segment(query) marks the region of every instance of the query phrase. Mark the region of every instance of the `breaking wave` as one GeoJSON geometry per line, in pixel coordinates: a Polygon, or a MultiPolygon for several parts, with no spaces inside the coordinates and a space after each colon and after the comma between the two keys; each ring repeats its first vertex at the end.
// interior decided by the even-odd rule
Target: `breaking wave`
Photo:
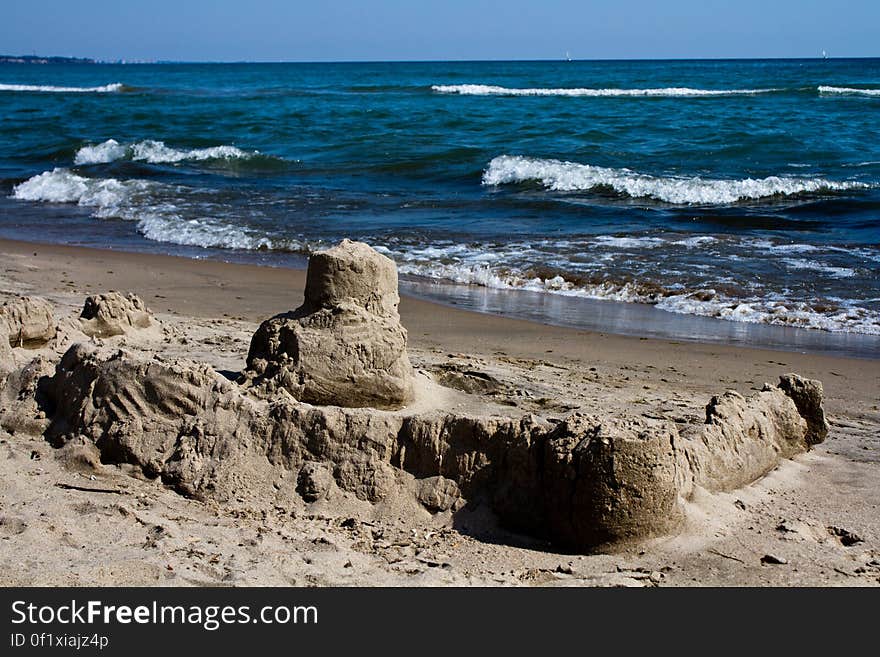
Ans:
{"type": "Polygon", "coordinates": [[[482,184],[489,186],[536,181],[551,191],[584,191],[606,188],[633,198],[649,198],[674,204],[697,205],[727,204],[770,197],[869,188],[867,184],[854,181],[834,181],[818,178],[801,178],[772,176],[760,179],[725,180],[696,177],[663,177],[638,173],[625,168],[616,169],[556,160],[504,155],[492,159],[483,175],[482,184]]]}
{"type": "Polygon", "coordinates": [[[93,179],[79,176],[64,168],[56,168],[33,177],[15,186],[13,190],[12,198],[22,200],[61,203],[76,203],[81,206],[94,208],[99,212],[99,216],[119,216],[124,211],[132,197],[149,189],[154,183],[139,180],[121,181],[113,178],[105,179],[93,179]]]}
{"type": "Polygon", "coordinates": [[[143,161],[154,164],[190,161],[250,159],[264,156],[257,151],[245,151],[234,146],[226,145],[194,149],[180,149],[169,147],[163,141],[146,140],[127,145],[119,143],[113,138],[96,145],[88,145],[79,149],[74,158],[74,164],[79,165],[106,163],[124,159],[143,161]]]}
{"type": "Polygon", "coordinates": [[[499,86],[476,84],[460,84],[456,85],[434,85],[430,88],[437,93],[485,96],[556,96],[583,97],[695,97],[718,96],[753,95],[774,92],[778,89],[698,89],[683,87],[649,88],[641,89],[603,88],[510,88],[499,86]]]}
{"type": "Polygon", "coordinates": [[[86,178],[63,168],[57,168],[32,177],[13,188],[12,199],[58,203],[73,203],[90,209],[95,218],[113,218],[137,222],[138,231],[146,238],[154,241],[207,248],[256,250],[273,249],[285,250],[295,248],[295,243],[275,243],[249,229],[233,225],[213,217],[186,218],[178,204],[184,204],[191,190],[144,180],[118,180],[114,178],[86,178]]]}
{"type": "Polygon", "coordinates": [[[125,86],[121,83],[113,83],[102,86],[88,87],[74,87],[43,85],[1,84],[0,85],[0,91],[25,92],[71,93],[110,93],[122,91],[125,86]]]}

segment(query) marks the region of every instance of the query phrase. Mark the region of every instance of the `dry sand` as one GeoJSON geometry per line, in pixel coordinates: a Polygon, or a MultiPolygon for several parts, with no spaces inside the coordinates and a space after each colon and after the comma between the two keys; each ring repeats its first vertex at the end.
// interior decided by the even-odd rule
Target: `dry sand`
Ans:
{"type": "MultiPolygon", "coordinates": [[[[626,553],[586,556],[561,554],[532,539],[506,533],[478,513],[454,530],[447,514],[389,512],[365,522],[346,522],[317,503],[305,514],[247,514],[188,499],[115,466],[104,466],[97,477],[62,464],[43,440],[0,434],[0,573],[2,584],[121,585],[442,585],[755,585],[759,584],[880,585],[880,361],[624,337],[573,330],[463,311],[405,297],[399,310],[410,337],[410,357],[417,370],[457,389],[447,403],[460,410],[500,407],[557,418],[583,407],[674,419],[699,417],[710,396],[730,388],[746,394],[790,371],[823,381],[832,430],[826,442],[733,494],[699,495],[688,506],[688,523],[681,535],[654,540],[626,553]],[[787,564],[762,564],[764,555],[774,555],[787,564]]],[[[155,344],[137,344],[128,337],[117,338],[119,345],[191,358],[232,374],[242,370],[250,337],[261,320],[301,304],[305,272],[149,255],[0,241],[0,299],[21,294],[41,295],[56,304],[56,317],[78,315],[86,295],[113,290],[132,292],[144,299],[165,326],[165,338],[155,344]]]]}

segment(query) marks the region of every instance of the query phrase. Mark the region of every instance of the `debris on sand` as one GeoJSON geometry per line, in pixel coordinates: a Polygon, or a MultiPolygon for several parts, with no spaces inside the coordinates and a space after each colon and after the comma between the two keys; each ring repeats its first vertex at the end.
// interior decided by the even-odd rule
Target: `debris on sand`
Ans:
{"type": "Polygon", "coordinates": [[[767,565],[787,565],[789,560],[769,553],[764,555],[761,559],[761,563],[767,565]]]}
{"type": "Polygon", "coordinates": [[[832,536],[836,537],[844,547],[848,547],[865,542],[863,538],[857,534],[841,527],[829,526],[827,529],[832,536]]]}

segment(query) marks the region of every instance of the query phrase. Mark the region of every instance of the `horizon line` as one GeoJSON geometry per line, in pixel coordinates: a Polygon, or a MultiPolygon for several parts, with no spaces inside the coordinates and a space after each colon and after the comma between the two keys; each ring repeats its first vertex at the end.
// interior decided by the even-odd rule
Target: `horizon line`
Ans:
{"type": "Polygon", "coordinates": [[[267,59],[249,60],[245,59],[223,60],[154,59],[127,58],[107,59],[70,55],[4,55],[0,58],[60,59],[83,60],[91,64],[139,64],[143,65],[158,64],[201,64],[205,65],[220,64],[399,64],[442,63],[518,63],[541,62],[649,62],[704,61],[810,61],[880,59],[880,55],[840,56],[832,56],[750,57],[737,56],[723,57],[637,57],[558,58],[494,59],[392,59],[382,60],[376,59],[326,60],[322,59],[310,60],[271,60],[267,59]]]}

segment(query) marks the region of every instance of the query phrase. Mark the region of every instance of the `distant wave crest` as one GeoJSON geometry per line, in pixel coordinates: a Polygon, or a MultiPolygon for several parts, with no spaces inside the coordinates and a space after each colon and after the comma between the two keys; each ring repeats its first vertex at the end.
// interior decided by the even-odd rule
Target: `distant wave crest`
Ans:
{"type": "Polygon", "coordinates": [[[606,88],[510,88],[499,86],[476,84],[460,84],[456,85],[433,85],[431,90],[440,93],[466,95],[489,96],[560,96],[583,97],[687,97],[753,95],[773,92],[777,89],[699,89],[683,87],[650,88],[638,89],[606,88]]]}
{"type": "Polygon", "coordinates": [[[819,86],[818,90],[820,94],[855,95],[880,96],[880,89],[867,89],[830,86],[819,86]]]}
{"type": "Polygon", "coordinates": [[[97,145],[90,145],[80,148],[75,155],[74,164],[81,165],[111,162],[122,159],[128,159],[153,163],[174,163],[184,161],[201,161],[215,159],[247,159],[262,155],[257,151],[245,151],[234,146],[226,145],[195,149],[178,149],[170,147],[161,141],[147,140],[128,145],[122,144],[112,138],[97,145]]]}
{"type": "Polygon", "coordinates": [[[772,176],[760,179],[716,180],[697,177],[664,177],[638,173],[624,168],[616,169],[556,160],[504,155],[492,159],[483,175],[482,184],[489,186],[536,181],[551,191],[583,191],[606,188],[633,198],[649,198],[673,204],[698,205],[728,204],[744,201],[779,196],[789,196],[798,194],[869,188],[867,184],[854,181],[834,181],[818,178],[795,178],[772,176]]]}
{"type": "Polygon", "coordinates": [[[122,91],[125,85],[117,82],[101,86],[87,87],[75,87],[43,85],[4,84],[0,84],[0,91],[25,92],[69,93],[110,93],[122,91]]]}

